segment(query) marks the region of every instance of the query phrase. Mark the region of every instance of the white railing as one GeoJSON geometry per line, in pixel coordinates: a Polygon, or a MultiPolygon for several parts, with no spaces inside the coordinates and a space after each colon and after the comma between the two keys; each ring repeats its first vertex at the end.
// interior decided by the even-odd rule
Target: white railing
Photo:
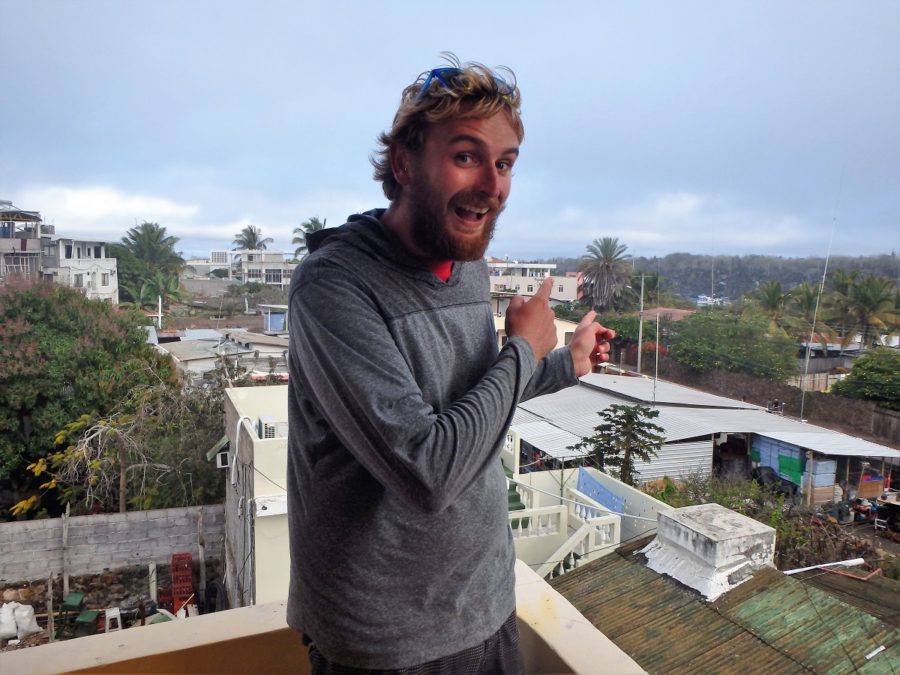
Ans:
{"type": "Polygon", "coordinates": [[[567,486],[565,489],[565,495],[569,509],[569,514],[575,521],[583,524],[590,519],[610,515],[611,511],[598,503],[588,496],[574,488],[567,486]]]}
{"type": "Polygon", "coordinates": [[[535,509],[524,509],[509,512],[510,527],[514,538],[537,537],[561,533],[565,533],[567,529],[567,508],[563,505],[547,507],[535,509]]]}
{"type": "MultiPolygon", "coordinates": [[[[526,509],[534,508],[538,500],[537,494],[532,487],[518,482],[513,483],[522,503],[526,509]]],[[[510,482],[508,479],[507,483],[509,486],[510,482]]]]}
{"type": "Polygon", "coordinates": [[[606,515],[594,518],[590,518],[580,526],[578,530],[551,555],[546,563],[537,569],[537,574],[544,579],[549,575],[558,576],[590,561],[613,552],[618,547],[620,540],[620,517],[616,515],[606,515]]]}

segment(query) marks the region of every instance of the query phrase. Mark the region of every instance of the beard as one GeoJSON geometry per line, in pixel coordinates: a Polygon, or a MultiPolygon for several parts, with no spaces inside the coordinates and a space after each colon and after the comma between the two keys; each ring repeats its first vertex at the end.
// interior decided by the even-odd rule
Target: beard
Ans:
{"type": "Polygon", "coordinates": [[[408,187],[404,190],[408,195],[409,210],[412,240],[419,250],[432,260],[471,261],[482,258],[494,234],[497,220],[504,207],[496,200],[476,196],[472,191],[462,191],[451,197],[448,210],[452,211],[455,205],[464,205],[468,208],[490,208],[490,215],[486,216],[479,236],[463,238],[454,235],[447,224],[447,209],[444,205],[438,190],[433,188],[422,170],[416,172],[408,187]]]}

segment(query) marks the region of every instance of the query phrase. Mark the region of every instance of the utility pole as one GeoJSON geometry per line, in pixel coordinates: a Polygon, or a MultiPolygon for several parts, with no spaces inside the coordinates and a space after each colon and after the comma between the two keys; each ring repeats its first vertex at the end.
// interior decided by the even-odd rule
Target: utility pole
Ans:
{"type": "Polygon", "coordinates": [[[641,277],[640,299],[639,322],[638,344],[637,353],[637,371],[639,375],[641,372],[642,343],[643,323],[644,301],[644,275],[642,272],[641,277]]]}

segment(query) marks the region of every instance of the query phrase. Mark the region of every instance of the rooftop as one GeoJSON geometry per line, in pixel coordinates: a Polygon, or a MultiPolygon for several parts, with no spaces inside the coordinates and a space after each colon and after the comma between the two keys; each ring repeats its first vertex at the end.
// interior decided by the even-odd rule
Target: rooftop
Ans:
{"type": "MultiPolygon", "coordinates": [[[[829,672],[886,673],[900,658],[900,632],[895,624],[882,619],[883,605],[871,610],[846,603],[820,588],[772,569],[764,569],[711,604],[703,601],[697,592],[646,567],[638,551],[649,542],[647,538],[619,549],[616,553],[594,561],[551,581],[550,585],[572,603],[592,623],[650,673],[774,673],[829,672]]],[[[900,583],[884,580],[893,584],[895,594],[900,583]]]]}

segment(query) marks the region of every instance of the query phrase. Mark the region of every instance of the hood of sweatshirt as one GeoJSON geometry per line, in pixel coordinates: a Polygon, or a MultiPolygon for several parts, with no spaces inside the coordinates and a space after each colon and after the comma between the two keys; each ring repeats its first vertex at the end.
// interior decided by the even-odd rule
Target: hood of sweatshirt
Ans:
{"type": "MultiPolygon", "coordinates": [[[[386,261],[403,274],[437,284],[443,283],[417,258],[409,252],[396,235],[385,227],[380,220],[386,209],[376,209],[350,216],[347,222],[339,227],[320,230],[309,234],[306,240],[307,246],[311,256],[315,257],[316,253],[336,244],[351,246],[370,256],[386,261]]],[[[456,263],[448,283],[453,284],[461,264],[456,263]]]]}

